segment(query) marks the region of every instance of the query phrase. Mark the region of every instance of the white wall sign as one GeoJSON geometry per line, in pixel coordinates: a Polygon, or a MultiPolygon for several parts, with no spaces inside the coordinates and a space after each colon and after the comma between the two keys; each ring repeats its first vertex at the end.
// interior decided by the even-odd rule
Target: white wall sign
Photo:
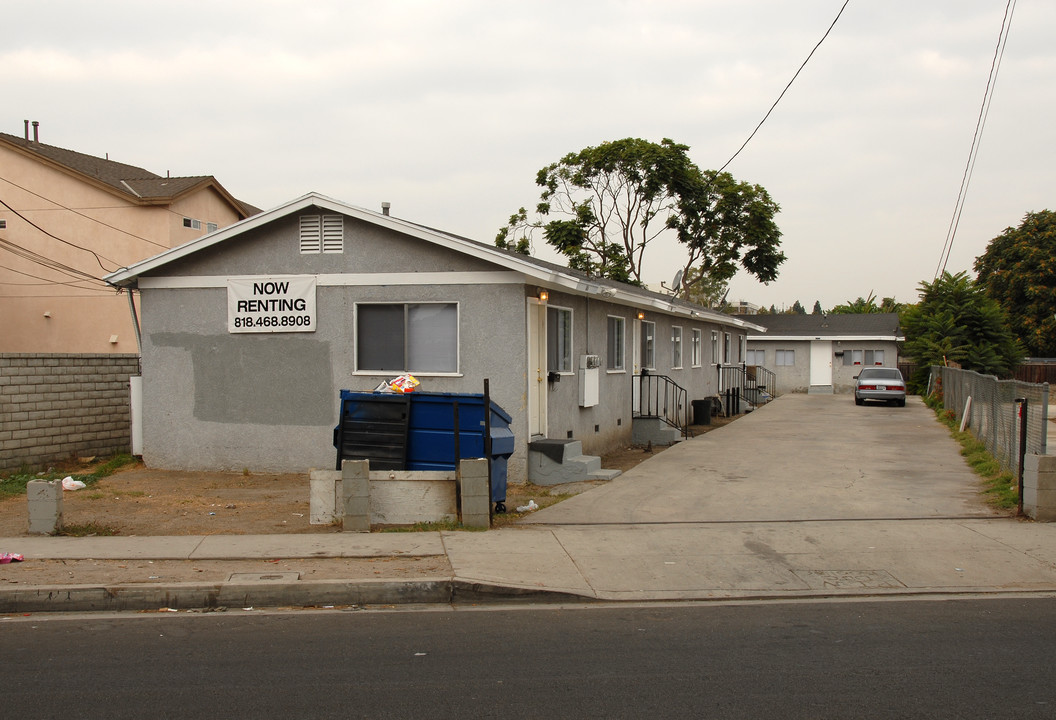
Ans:
{"type": "Polygon", "coordinates": [[[266,276],[253,278],[231,278],[227,279],[228,297],[228,329],[230,333],[290,332],[314,332],[316,328],[316,278],[312,276],[266,276]]]}

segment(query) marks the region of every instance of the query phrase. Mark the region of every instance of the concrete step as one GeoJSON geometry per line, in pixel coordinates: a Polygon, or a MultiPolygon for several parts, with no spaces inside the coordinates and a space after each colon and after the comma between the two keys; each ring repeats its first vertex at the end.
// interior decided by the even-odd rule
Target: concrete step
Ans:
{"type": "Polygon", "coordinates": [[[679,442],[683,439],[681,431],[669,425],[658,418],[634,418],[632,426],[632,442],[636,445],[645,445],[649,444],[663,446],[672,445],[679,442]]]}
{"type": "Polygon", "coordinates": [[[528,469],[528,480],[534,484],[550,486],[593,479],[610,479],[620,472],[601,469],[601,457],[582,454],[582,442],[575,440],[562,440],[546,439],[532,442],[529,446],[528,469]]]}

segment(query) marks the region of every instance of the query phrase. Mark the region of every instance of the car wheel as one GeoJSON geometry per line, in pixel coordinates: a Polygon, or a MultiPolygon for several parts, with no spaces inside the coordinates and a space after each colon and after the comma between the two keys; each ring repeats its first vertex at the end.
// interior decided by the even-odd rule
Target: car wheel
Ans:
{"type": "Polygon", "coordinates": [[[905,407],[906,405],[906,400],[904,399],[900,400],[897,403],[899,407],[905,407]]]}
{"type": "Polygon", "coordinates": [[[863,399],[856,396],[855,399],[855,404],[859,406],[863,405],[864,404],[864,400],[863,399]]]}

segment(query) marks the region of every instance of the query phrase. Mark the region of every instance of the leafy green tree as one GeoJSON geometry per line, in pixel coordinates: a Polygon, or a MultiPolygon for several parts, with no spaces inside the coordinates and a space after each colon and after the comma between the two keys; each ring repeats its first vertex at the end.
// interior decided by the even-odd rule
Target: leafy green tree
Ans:
{"type": "Polygon", "coordinates": [[[776,306],[772,303],[768,311],[769,314],[777,314],[776,306]]]}
{"type": "Polygon", "coordinates": [[[867,298],[858,297],[857,299],[841,305],[834,306],[829,312],[836,314],[859,314],[882,313],[897,313],[901,311],[902,304],[897,302],[893,297],[886,297],[882,299],[881,303],[877,306],[875,293],[871,292],[867,298]]]}
{"type": "Polygon", "coordinates": [[[717,279],[707,275],[703,268],[698,266],[683,276],[682,285],[682,298],[705,307],[711,308],[718,307],[727,294],[728,283],[723,280],[717,279]]]}
{"type": "Polygon", "coordinates": [[[905,336],[904,354],[915,361],[919,367],[912,383],[919,389],[925,381],[930,365],[942,365],[954,360],[964,368],[1007,378],[1023,355],[1010,330],[1001,307],[963,272],[952,275],[947,272],[932,282],[922,282],[919,286],[921,299],[918,304],[905,307],[900,319],[905,336]]]}
{"type": "Polygon", "coordinates": [[[598,276],[641,284],[645,249],[661,234],[671,231],[686,248],[687,257],[683,267],[683,296],[692,292],[693,286],[711,281],[726,283],[741,267],[764,282],[774,280],[785,257],[779,250],[781,234],[773,218],[780,209],[761,186],[738,182],[729,173],[703,172],[687,157],[688,146],[665,139],[659,144],[634,137],[600,144],[569,154],[539,171],[535,182],[543,189],[533,215],[522,208],[499,230],[495,245],[520,252],[529,252],[536,233],[568,259],[569,266],[598,276]]]}
{"type": "Polygon", "coordinates": [[[974,267],[978,277],[978,283],[984,287],[988,295],[1002,307],[1009,319],[1011,329],[1029,354],[1036,357],[1056,357],[1056,213],[1045,210],[1027,214],[1018,228],[1009,228],[990,242],[984,254],[975,260],[974,267]]]}
{"type": "Polygon", "coordinates": [[[799,301],[798,298],[794,303],[791,309],[790,314],[806,315],[805,309],[799,301]]]}

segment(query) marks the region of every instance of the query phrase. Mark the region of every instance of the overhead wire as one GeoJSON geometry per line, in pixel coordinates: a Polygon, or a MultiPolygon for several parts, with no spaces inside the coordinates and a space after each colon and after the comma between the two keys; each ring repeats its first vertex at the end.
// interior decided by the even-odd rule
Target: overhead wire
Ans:
{"type": "Polygon", "coordinates": [[[4,238],[0,238],[0,248],[31,262],[82,282],[87,281],[96,283],[107,288],[105,281],[91,274],[49,258],[10,241],[4,238]]]}
{"type": "Polygon", "coordinates": [[[1015,0],[1007,0],[998,40],[991,66],[970,149],[953,213],[933,281],[945,273],[956,235],[979,149],[980,142],[992,99],[1015,8],[1015,0]]]}
{"type": "Polygon", "coordinates": [[[721,173],[733,162],[755,136],[769,117],[821,45],[827,38],[847,7],[849,0],[845,0],[833,21],[792,77],[773,104],[746,140],[730,158],[717,172],[721,173]]]}
{"type": "Polygon", "coordinates": [[[111,272],[121,267],[121,264],[94,251],[61,238],[36,224],[6,202],[0,197],[0,205],[2,205],[28,224],[48,236],[62,243],[93,255],[100,267],[103,271],[111,272]],[[113,268],[108,268],[103,265],[102,260],[104,259],[117,267],[113,268]]]}
{"type": "MultiPolygon", "coordinates": [[[[21,190],[53,204],[62,209],[109,228],[122,233],[128,236],[168,250],[168,246],[151,239],[143,237],[124,229],[110,224],[74,209],[66,206],[54,200],[22,186],[14,182],[7,178],[0,178],[1,180],[21,190]]],[[[182,216],[182,214],[166,208],[171,213],[178,216],[182,216]]]]}

